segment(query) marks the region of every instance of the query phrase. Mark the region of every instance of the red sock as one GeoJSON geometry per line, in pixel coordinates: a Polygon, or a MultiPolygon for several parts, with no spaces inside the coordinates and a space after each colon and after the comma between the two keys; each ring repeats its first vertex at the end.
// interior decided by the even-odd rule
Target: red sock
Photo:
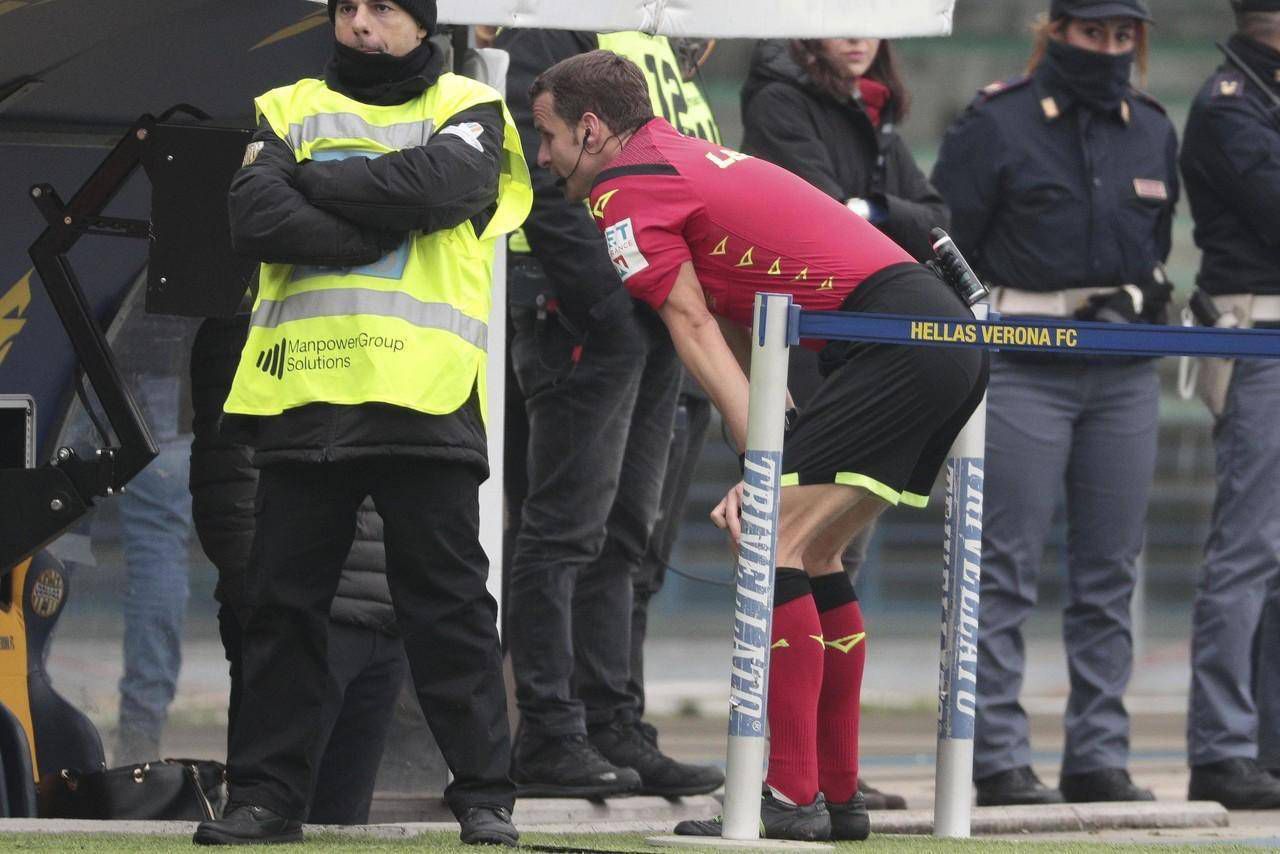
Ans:
{"type": "Polygon", "coordinates": [[[797,804],[806,805],[814,801],[818,792],[817,722],[819,697],[823,676],[822,631],[812,594],[806,594],[776,606],[773,615],[767,709],[770,739],[767,785],[797,804]]]}
{"type": "Polygon", "coordinates": [[[846,803],[857,791],[859,743],[860,695],[866,657],[865,630],[859,603],[855,600],[818,614],[825,643],[822,689],[819,702],[818,759],[820,788],[830,803],[846,803]]]}

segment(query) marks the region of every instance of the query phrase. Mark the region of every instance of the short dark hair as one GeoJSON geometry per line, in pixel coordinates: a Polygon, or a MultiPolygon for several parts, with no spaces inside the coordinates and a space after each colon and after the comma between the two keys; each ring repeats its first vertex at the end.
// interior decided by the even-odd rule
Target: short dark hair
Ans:
{"type": "Polygon", "coordinates": [[[615,133],[627,133],[637,130],[654,116],[647,83],[643,73],[633,62],[611,51],[595,50],[565,59],[539,75],[529,90],[530,101],[536,100],[543,92],[553,95],[555,112],[572,127],[588,112],[596,113],[615,133]]]}

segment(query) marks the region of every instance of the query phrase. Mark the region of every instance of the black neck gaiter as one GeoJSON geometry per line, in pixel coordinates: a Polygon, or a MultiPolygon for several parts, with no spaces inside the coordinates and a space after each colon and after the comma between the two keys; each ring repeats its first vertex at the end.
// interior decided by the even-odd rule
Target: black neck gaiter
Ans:
{"type": "Polygon", "coordinates": [[[1280,81],[1280,52],[1262,43],[1238,34],[1230,38],[1228,45],[1240,58],[1246,64],[1267,82],[1280,81]]]}
{"type": "Polygon", "coordinates": [[[326,84],[332,89],[362,103],[383,106],[401,104],[415,98],[437,81],[443,69],[443,55],[429,40],[425,40],[416,48],[401,58],[383,54],[366,54],[336,42],[334,51],[325,71],[326,84]]]}
{"type": "Polygon", "coordinates": [[[1100,53],[1080,48],[1051,39],[1044,62],[1046,74],[1059,86],[1067,91],[1084,104],[1097,111],[1117,110],[1129,86],[1134,57],[1132,52],[1116,55],[1100,53]]]}

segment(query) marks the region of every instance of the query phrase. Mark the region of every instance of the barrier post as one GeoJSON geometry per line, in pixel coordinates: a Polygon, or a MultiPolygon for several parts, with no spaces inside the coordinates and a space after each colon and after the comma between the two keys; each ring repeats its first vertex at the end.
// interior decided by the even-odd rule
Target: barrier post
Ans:
{"type": "Polygon", "coordinates": [[[777,532],[792,303],[791,296],[760,293],[755,299],[747,443],[744,466],[740,548],[735,572],[736,592],[722,839],[758,840],[765,757],[766,709],[777,532]]]}
{"type": "MultiPolygon", "coordinates": [[[[934,811],[934,836],[942,838],[969,838],[971,829],[972,770],[977,678],[977,640],[981,559],[986,403],[985,396],[956,440],[947,462],[946,472],[939,707],[934,811]]],[[[972,306],[976,319],[987,320],[988,306],[981,304],[972,306]]]]}

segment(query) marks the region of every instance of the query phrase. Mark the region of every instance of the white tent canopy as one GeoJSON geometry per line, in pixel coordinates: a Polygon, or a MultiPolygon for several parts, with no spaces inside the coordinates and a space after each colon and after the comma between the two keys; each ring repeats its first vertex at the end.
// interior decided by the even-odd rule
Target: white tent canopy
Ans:
{"type": "Polygon", "coordinates": [[[819,38],[840,36],[893,37],[948,35],[951,31],[955,0],[575,0],[439,0],[440,22],[456,24],[485,24],[529,28],[548,28],[599,31],[637,30],[674,36],[819,38]]]}

